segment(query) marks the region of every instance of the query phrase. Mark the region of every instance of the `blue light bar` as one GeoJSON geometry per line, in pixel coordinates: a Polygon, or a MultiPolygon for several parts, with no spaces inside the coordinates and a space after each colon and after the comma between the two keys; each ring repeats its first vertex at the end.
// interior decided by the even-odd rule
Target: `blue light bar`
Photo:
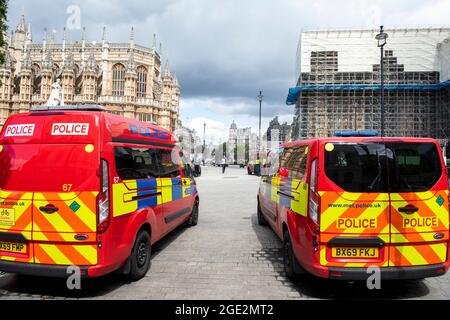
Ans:
{"type": "Polygon", "coordinates": [[[104,111],[103,107],[99,105],[66,105],[64,106],[35,106],[31,108],[32,113],[33,112],[46,111],[57,111],[55,110],[62,111],[69,111],[73,110],[82,111],[104,111]]]}
{"type": "Polygon", "coordinates": [[[365,131],[339,131],[334,134],[337,137],[370,137],[379,136],[378,131],[372,130],[369,130],[365,131]]]}

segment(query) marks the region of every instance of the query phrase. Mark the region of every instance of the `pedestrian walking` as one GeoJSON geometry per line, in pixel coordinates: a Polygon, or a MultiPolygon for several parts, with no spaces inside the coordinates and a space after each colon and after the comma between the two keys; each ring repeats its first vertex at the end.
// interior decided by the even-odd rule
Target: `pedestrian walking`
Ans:
{"type": "Polygon", "coordinates": [[[225,172],[226,166],[226,162],[225,158],[223,158],[221,163],[222,165],[222,174],[226,173],[225,172]]]}

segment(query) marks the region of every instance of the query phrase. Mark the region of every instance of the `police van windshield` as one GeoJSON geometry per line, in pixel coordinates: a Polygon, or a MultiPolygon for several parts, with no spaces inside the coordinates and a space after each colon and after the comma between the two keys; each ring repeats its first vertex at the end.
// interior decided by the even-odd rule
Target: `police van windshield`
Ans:
{"type": "Polygon", "coordinates": [[[333,144],[325,148],[325,172],[328,178],[344,190],[351,192],[418,192],[430,190],[441,176],[442,171],[439,153],[434,143],[387,143],[386,145],[378,143],[353,143],[351,144],[333,144]]]}
{"type": "Polygon", "coordinates": [[[96,171],[99,167],[99,153],[93,145],[81,144],[12,144],[10,145],[3,145],[0,154],[0,189],[11,191],[46,192],[68,192],[85,191],[89,190],[93,191],[98,190],[98,178],[96,171]]]}

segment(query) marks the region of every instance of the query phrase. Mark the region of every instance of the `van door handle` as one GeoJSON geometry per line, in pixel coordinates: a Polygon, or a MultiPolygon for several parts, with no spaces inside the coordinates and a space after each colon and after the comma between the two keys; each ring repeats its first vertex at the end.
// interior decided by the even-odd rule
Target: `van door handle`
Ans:
{"type": "Polygon", "coordinates": [[[414,213],[418,211],[418,208],[413,205],[407,205],[407,206],[399,208],[398,211],[402,213],[405,213],[410,214],[414,213]]]}
{"type": "Polygon", "coordinates": [[[59,209],[59,208],[52,204],[46,204],[48,205],[39,207],[39,210],[44,212],[50,214],[57,212],[59,209]]]}

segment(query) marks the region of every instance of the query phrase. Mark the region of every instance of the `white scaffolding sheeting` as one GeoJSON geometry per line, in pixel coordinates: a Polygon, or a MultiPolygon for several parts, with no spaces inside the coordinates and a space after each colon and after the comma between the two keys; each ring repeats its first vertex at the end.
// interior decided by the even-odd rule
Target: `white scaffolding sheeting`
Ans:
{"type": "MultiPolygon", "coordinates": [[[[379,63],[380,54],[375,37],[379,30],[374,29],[372,30],[346,30],[312,31],[302,32],[300,41],[301,48],[298,52],[297,60],[301,64],[296,68],[302,72],[311,72],[310,60],[311,52],[318,51],[337,51],[339,54],[339,72],[372,72],[372,66],[379,63]]],[[[389,36],[385,49],[394,51],[398,60],[398,62],[405,65],[405,71],[438,71],[439,65],[437,57],[437,50],[438,44],[450,36],[450,28],[418,28],[416,29],[386,29],[385,31],[389,36]]]]}

